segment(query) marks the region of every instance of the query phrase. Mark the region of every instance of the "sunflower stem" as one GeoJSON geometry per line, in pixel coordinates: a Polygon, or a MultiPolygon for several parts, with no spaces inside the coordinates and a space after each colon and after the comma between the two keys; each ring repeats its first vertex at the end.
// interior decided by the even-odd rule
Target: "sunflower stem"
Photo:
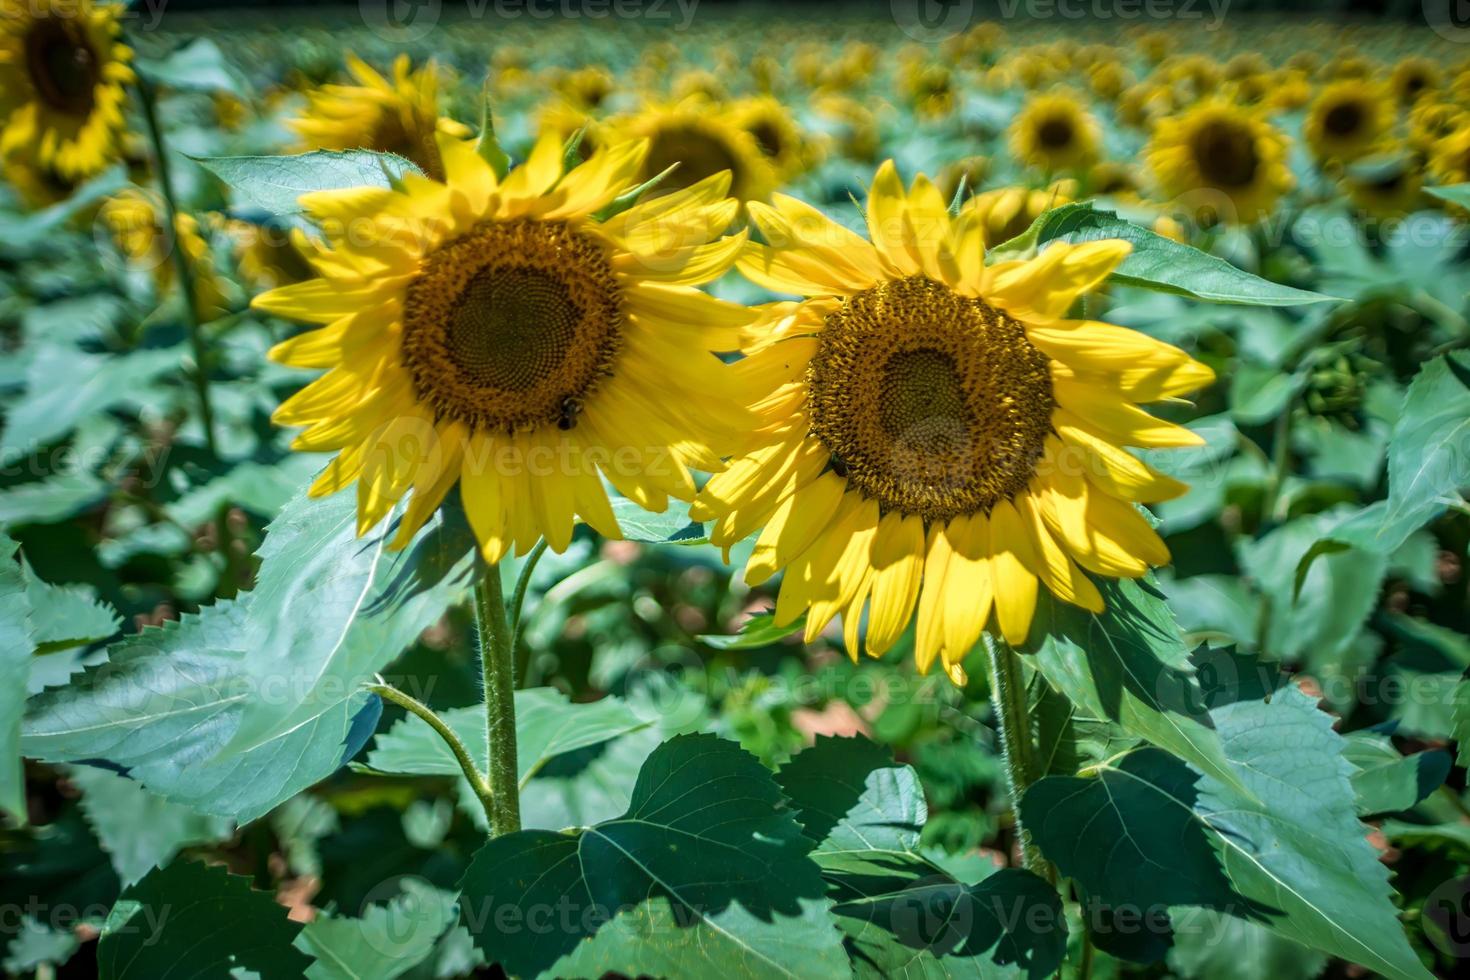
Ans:
{"type": "Polygon", "coordinates": [[[157,119],[154,87],[144,73],[139,72],[136,86],[153,150],[156,178],[165,208],[168,244],[182,296],[194,364],[192,376],[199,404],[206,445],[212,455],[217,455],[212,406],[209,390],[205,345],[192,268],[179,242],[179,210],[173,190],[164,135],[157,119]]]}
{"type": "Polygon", "coordinates": [[[524,648],[520,641],[523,625],[523,609],[531,578],[537,564],[547,549],[547,542],[542,538],[537,541],[523,563],[513,591],[509,609],[509,626],[512,649],[515,653],[516,673],[517,686],[524,686],[529,670],[529,649],[524,648]]]}
{"type": "Polygon", "coordinates": [[[499,566],[494,564],[487,569],[475,588],[475,609],[483,676],[483,691],[487,725],[488,755],[487,782],[491,797],[489,810],[491,837],[497,837],[520,830],[519,787],[515,706],[514,702],[515,674],[513,636],[509,625],[499,566]]]}
{"type": "Polygon", "coordinates": [[[1041,853],[1023,824],[1020,812],[1020,802],[1026,790],[1037,777],[1035,757],[1033,751],[1027,697],[1019,657],[1004,639],[987,634],[984,639],[991,672],[991,694],[996,726],[1004,758],[1008,788],[1013,804],[1014,824],[1024,867],[1053,884],[1056,880],[1055,871],[1041,853]]]}
{"type": "Polygon", "coordinates": [[[475,764],[465,744],[443,719],[427,705],[391,685],[380,683],[367,686],[368,690],[414,714],[431,727],[444,741],[451,751],[485,812],[488,819],[493,819],[492,794],[485,777],[475,764]]]}

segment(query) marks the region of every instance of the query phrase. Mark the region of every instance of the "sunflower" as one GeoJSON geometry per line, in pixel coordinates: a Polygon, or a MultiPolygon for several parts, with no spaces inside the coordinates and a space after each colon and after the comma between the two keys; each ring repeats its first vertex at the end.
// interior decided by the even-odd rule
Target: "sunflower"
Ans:
{"type": "Polygon", "coordinates": [[[871,242],[794,199],[777,194],[772,207],[751,206],[752,217],[775,247],[747,244],[738,268],[760,286],[810,298],[775,308],[736,371],[761,417],[758,442],[708,482],[691,513],[714,521],[711,539],[725,548],[760,530],[744,577],[758,585],[784,569],[774,617],[786,625],[806,612],[805,635],[810,642],[839,614],[849,654],[856,657],[865,606],[867,653],[884,654],[917,617],[916,661],[923,672],[939,657],[952,680],[963,683],[961,663],[995,610],[1001,635],[1019,645],[1028,635],[1040,582],[1062,600],[1099,611],[1104,601],[1087,574],[1135,577],[1170,558],[1164,544],[1133,504],[1172,498],[1187,488],[1153,470],[1122,448],[1198,445],[1198,436],[1139,409],[1138,404],[1180,395],[1210,381],[1213,373],[1180,350],[1124,328],[1066,317],[1077,298],[1095,289],[1127,255],[1129,244],[1116,240],[1053,244],[1034,257],[984,264],[984,238],[973,206],[952,217],[934,185],[921,176],[907,193],[890,162],[878,169],[866,206],[871,242]]]}
{"type": "Polygon", "coordinates": [[[439,132],[461,137],[469,135],[466,126],[438,115],[437,69],[433,61],[414,71],[407,54],[400,54],[394,61],[391,82],[354,54],[348,53],[345,60],[354,85],[328,84],[308,92],[305,114],[286,123],[298,138],[301,150],[321,149],[338,150],[361,148],[394,153],[410,160],[432,177],[444,176],[435,136],[439,132]]]}
{"type": "Polygon", "coordinates": [[[677,168],[657,186],[660,194],[689,187],[717,173],[728,171],[731,175],[730,193],[741,202],[766,199],[779,183],[779,176],[771,160],[767,158],[755,136],[740,125],[727,108],[697,97],[673,104],[649,103],[640,112],[610,120],[602,137],[610,141],[646,140],[649,147],[638,179],[649,180],[677,163],[677,168]]]}
{"type": "Polygon", "coordinates": [[[972,216],[971,220],[977,223],[985,246],[989,248],[1003,243],[1024,233],[1044,211],[1071,202],[1076,191],[1075,181],[1060,181],[1045,189],[1018,187],[996,188],[977,195],[966,205],[972,216]]]}
{"type": "Polygon", "coordinates": [[[1097,160],[1102,131],[1096,119],[1070,93],[1058,92],[1032,97],[1012,122],[1009,131],[1009,142],[1013,155],[1025,164],[1050,172],[1083,170],[1097,160]]]}
{"type": "Polygon", "coordinates": [[[1449,135],[1442,138],[1434,145],[1429,158],[1429,169],[1431,174],[1440,185],[1451,185],[1470,182],[1470,124],[1466,124],[1449,135]]]}
{"type": "Polygon", "coordinates": [[[1344,181],[1351,202],[1366,216],[1378,219],[1397,218],[1423,207],[1422,174],[1415,160],[1397,155],[1381,158],[1365,158],[1348,168],[1344,181]]]}
{"type": "Polygon", "coordinates": [[[1427,157],[1439,141],[1459,129],[1466,119],[1466,111],[1455,104],[1422,100],[1409,113],[1407,141],[1414,150],[1427,157]]]}
{"type": "Polygon", "coordinates": [[[1258,115],[1220,100],[1207,100],[1179,115],[1161,119],[1146,152],[1146,159],[1164,197],[1193,205],[1208,225],[1219,221],[1251,223],[1271,213],[1282,194],[1292,188],[1293,180],[1286,164],[1287,139],[1258,115]]]}
{"type": "Polygon", "coordinates": [[[1387,96],[1381,86],[1355,78],[1347,78],[1325,86],[1311,104],[1304,126],[1304,138],[1321,163],[1350,161],[1369,153],[1392,124],[1393,112],[1387,96]]]}
{"type": "Polygon", "coordinates": [[[725,273],[739,253],[745,234],[713,241],[738,211],[723,173],[600,221],[592,216],[635,185],[648,145],[640,141],[610,146],[564,174],[561,145],[553,136],[540,138],[525,163],[499,180],[470,142],[439,134],[446,183],[409,174],[398,189],[359,188],[306,194],[301,206],[327,233],[325,245],[309,257],[320,277],[260,295],[253,305],[266,312],[325,325],[277,345],[272,358],[288,365],[331,370],[278,407],[276,422],[305,428],[293,445],[300,450],[338,453],[310,489],[321,496],[357,483],[359,534],[376,525],[413,489],[393,544],[404,547],[455,484],[487,562],[530,549],[543,536],[554,550],[565,550],[577,518],[609,538],[621,535],[602,479],[645,508],[661,512],[671,496],[693,498],[692,466],[714,471],[750,418],[733,403],[727,368],[708,350],[733,349],[750,313],[691,288],[725,273]]]}
{"type": "Polygon", "coordinates": [[[25,157],[33,167],[53,173],[63,180],[78,181],[98,173],[116,157],[123,127],[124,85],[134,81],[130,49],[117,41],[123,4],[96,6],[89,0],[0,0],[0,120],[3,124],[0,155],[25,157]]]}
{"type": "Polygon", "coordinates": [[[1437,64],[1428,58],[1416,56],[1403,59],[1396,64],[1390,75],[1389,86],[1401,104],[1408,105],[1416,103],[1421,97],[1438,89],[1442,81],[1442,74],[1437,64]]]}
{"type": "Polygon", "coordinates": [[[136,188],[128,188],[103,203],[97,215],[129,266],[151,272],[156,290],[163,296],[173,290],[177,271],[171,250],[174,246],[181,249],[192,275],[195,307],[203,321],[216,319],[228,310],[224,284],[215,269],[208,245],[194,217],[187,213],[177,213],[173,236],[168,233],[164,209],[154,203],[146,193],[136,188]]]}
{"type": "Polygon", "coordinates": [[[728,108],[732,123],[750,134],[777,172],[779,181],[784,183],[799,175],[813,163],[813,148],[788,109],[778,100],[768,97],[740,99],[728,108]]]}
{"type": "Polygon", "coordinates": [[[49,166],[42,166],[18,156],[0,159],[0,173],[26,209],[39,210],[59,203],[71,197],[80,185],[78,181],[64,177],[49,166]]]}

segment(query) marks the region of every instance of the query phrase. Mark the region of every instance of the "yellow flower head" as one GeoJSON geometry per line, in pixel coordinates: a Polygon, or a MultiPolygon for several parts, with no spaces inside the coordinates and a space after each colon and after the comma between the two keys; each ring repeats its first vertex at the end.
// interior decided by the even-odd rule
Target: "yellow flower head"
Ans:
{"type": "Polygon", "coordinates": [[[64,180],[77,181],[98,173],[118,155],[118,137],[124,126],[125,84],[134,81],[130,49],[117,41],[122,4],[93,5],[92,0],[0,0],[0,155],[24,157],[34,167],[48,170],[64,180]]]}
{"type": "Polygon", "coordinates": [[[1251,223],[1271,213],[1282,194],[1292,188],[1293,180],[1285,162],[1287,139],[1260,116],[1220,100],[1207,100],[1179,115],[1160,120],[1145,156],[1164,197],[1186,206],[1206,222],[1251,223]]]}
{"type": "Polygon", "coordinates": [[[1097,160],[1101,138],[1101,128],[1097,121],[1074,96],[1064,92],[1033,96],[1013,121],[1008,131],[1011,151],[1017,159],[1028,165],[1049,172],[1083,170],[1097,160]]]}
{"type": "Polygon", "coordinates": [[[763,200],[779,185],[779,174],[771,159],[764,154],[755,135],[743,127],[728,108],[696,97],[674,104],[650,103],[637,113],[610,120],[599,138],[611,141],[646,140],[649,146],[639,178],[646,181],[676,164],[677,168],[656,187],[659,193],[689,187],[719,172],[731,173],[730,193],[740,201],[763,200]]]}
{"type": "Polygon", "coordinates": [[[1415,104],[1420,98],[1437,90],[1442,83],[1442,74],[1438,65],[1432,60],[1422,57],[1409,57],[1398,62],[1392,71],[1389,84],[1397,99],[1403,105],[1415,104]]]}
{"type": "Polygon", "coordinates": [[[804,172],[814,161],[814,148],[787,108],[778,100],[768,97],[740,99],[728,108],[733,123],[753,136],[761,151],[775,168],[779,181],[786,182],[804,172]]]}
{"type": "Polygon", "coordinates": [[[1401,156],[1396,158],[1365,160],[1349,169],[1343,181],[1353,206],[1369,217],[1380,219],[1398,218],[1424,206],[1422,172],[1416,161],[1401,156]]]}
{"type": "Polygon", "coordinates": [[[1304,128],[1304,138],[1319,161],[1325,163],[1352,161],[1372,151],[1393,122],[1392,106],[1381,86],[1355,78],[1348,78],[1326,85],[1310,106],[1304,128]]]}
{"type": "Polygon", "coordinates": [[[1467,122],[1448,136],[1444,137],[1434,144],[1429,160],[1429,168],[1432,175],[1439,184],[1450,185],[1470,182],[1470,122],[1467,122]]]}
{"type": "Polygon", "coordinates": [[[376,525],[408,496],[393,545],[403,547],[455,485],[487,562],[530,549],[541,536],[558,552],[567,548],[577,518],[609,537],[621,536],[603,480],[647,509],[663,511],[670,496],[691,500],[696,489],[688,468],[715,470],[750,423],[746,411],[735,406],[726,368],[709,350],[733,350],[750,313],[692,288],[722,275],[736,259],[745,235],[717,239],[739,208],[727,195],[729,174],[720,173],[601,221],[595,215],[635,185],[648,145],[641,140],[607,147],[566,173],[558,139],[543,136],[523,164],[500,180],[469,142],[439,135],[445,182],[409,174],[398,189],[360,188],[304,194],[304,212],[322,227],[326,240],[309,258],[319,277],[260,295],[253,306],[266,312],[322,325],[274,347],[272,358],[293,366],[329,371],[282,404],[273,417],[280,424],[304,427],[293,447],[337,454],[310,490],[318,496],[357,484],[359,534],[376,525]]]}
{"type": "Polygon", "coordinates": [[[1435,144],[1461,127],[1469,117],[1460,106],[1450,103],[1422,100],[1410,111],[1408,142],[1413,149],[1426,156],[1430,154],[1435,144]]]}
{"type": "Polygon", "coordinates": [[[171,249],[178,247],[187,260],[194,283],[194,301],[203,320],[213,320],[227,311],[223,282],[215,271],[209,248],[194,217],[187,213],[178,213],[173,236],[169,236],[164,208],[158,206],[141,190],[130,188],[103,202],[98,214],[126,262],[131,266],[150,271],[159,295],[167,294],[173,289],[177,272],[171,249]]]}
{"type": "Polygon", "coordinates": [[[750,212],[770,245],[747,245],[738,267],[766,288],[808,299],[773,307],[736,369],[761,417],[755,445],[709,482],[691,512],[715,522],[711,539],[725,548],[760,530],[745,578],[756,585],[784,570],[775,612],[779,624],[805,615],[809,642],[840,614],[848,651],[882,655],[916,619],[916,660],[924,672],[939,658],[951,679],[963,682],[961,663],[994,612],[1000,632],[1014,644],[1027,639],[1040,584],[1064,601],[1099,611],[1103,600],[1089,575],[1138,577],[1170,556],[1135,504],[1178,496],[1186,487],[1154,471],[1123,448],[1198,445],[1193,432],[1150,416],[1138,405],[1177,396],[1211,381],[1212,372],[1180,350],[1130,330],[1068,316],[1077,298],[1097,288],[1129,252],[1126,242],[1055,243],[1034,257],[986,262],[981,222],[973,205],[952,217],[936,187],[922,176],[905,192],[891,162],[877,172],[866,206],[868,237],[836,224],[811,206],[781,195],[750,212]]]}
{"type": "Polygon", "coordinates": [[[1044,189],[1015,186],[997,188],[978,194],[966,204],[966,210],[972,214],[971,220],[977,223],[986,249],[994,247],[1020,235],[1045,211],[1071,202],[1076,192],[1076,181],[1063,180],[1044,189]]]}
{"type": "Polygon", "coordinates": [[[288,122],[288,126],[298,137],[301,150],[321,149],[338,150],[361,148],[394,153],[413,162],[433,177],[444,174],[435,137],[437,132],[462,137],[469,133],[462,124],[439,116],[437,67],[431,62],[414,71],[406,53],[394,60],[392,80],[387,79],[351,52],[345,64],[356,85],[326,84],[307,93],[308,104],[303,115],[288,122]]]}

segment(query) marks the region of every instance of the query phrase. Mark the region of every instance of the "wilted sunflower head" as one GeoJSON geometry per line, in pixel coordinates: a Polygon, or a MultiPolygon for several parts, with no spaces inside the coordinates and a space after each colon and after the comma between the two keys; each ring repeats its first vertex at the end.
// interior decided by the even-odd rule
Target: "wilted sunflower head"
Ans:
{"type": "Polygon", "coordinates": [[[646,139],[648,147],[639,179],[648,180],[677,164],[676,168],[657,187],[654,193],[666,193],[691,186],[721,172],[730,172],[730,193],[740,201],[764,200],[779,183],[779,174],[753,134],[742,127],[728,107],[695,97],[675,104],[649,103],[637,113],[612,119],[599,137],[612,141],[646,139]]]}
{"type": "Polygon", "coordinates": [[[1129,253],[1127,242],[1054,243],[1033,257],[986,261],[982,216],[973,202],[952,217],[938,188],[922,176],[906,191],[890,162],[876,174],[866,206],[867,237],[782,194],[749,210],[770,245],[748,244],[738,266],[757,285],[808,299],[771,307],[735,370],[762,419],[755,446],[710,480],[690,513],[716,522],[710,538],[725,548],[761,530],[744,577],[755,586],[784,570],[774,617],[784,625],[805,613],[808,642],[840,614],[848,651],[882,655],[917,619],[916,661],[924,672],[939,658],[951,679],[964,681],[962,662],[995,611],[999,630],[1013,644],[1027,640],[1040,583],[1064,601],[1099,610],[1103,600],[1089,575],[1136,576],[1169,559],[1165,547],[1133,503],[1177,496],[1185,487],[1147,467],[1121,447],[1199,444],[1192,432],[1156,419],[1137,406],[1194,390],[1213,376],[1184,352],[1126,329],[1068,317],[1077,298],[1094,290],[1129,253]]]}
{"type": "Polygon", "coordinates": [[[1311,104],[1304,127],[1304,137],[1320,163],[1348,162],[1366,154],[1374,148],[1392,123],[1393,111],[1387,94],[1381,86],[1355,78],[1349,78],[1326,85],[1311,104]]]}
{"type": "Polygon", "coordinates": [[[1271,213],[1282,194],[1294,184],[1285,162],[1287,139],[1260,116],[1221,100],[1207,100],[1179,115],[1161,120],[1146,151],[1146,160],[1163,197],[1194,215],[1200,224],[1231,223],[1252,223],[1271,213]]]}
{"type": "Polygon", "coordinates": [[[1082,170],[1097,160],[1102,132],[1097,121],[1076,97],[1066,92],[1056,92],[1032,97],[1012,122],[1008,132],[1011,151],[1017,159],[1030,166],[1049,172],[1082,170]]]}
{"type": "Polygon", "coordinates": [[[320,149],[339,150],[361,148],[397,154],[413,162],[431,176],[444,176],[435,137],[438,132],[461,137],[468,135],[468,127],[438,114],[438,69],[432,61],[414,71],[407,53],[395,58],[391,81],[354,54],[348,53],[345,63],[355,85],[328,84],[307,92],[308,103],[303,115],[286,123],[298,137],[301,150],[320,149]]]}
{"type": "Polygon", "coordinates": [[[123,128],[124,85],[134,80],[130,50],[118,41],[122,4],[93,5],[92,0],[0,0],[0,145],[0,155],[23,157],[40,171],[51,171],[63,180],[78,181],[99,172],[118,155],[118,137],[123,128]]]}
{"type": "Polygon", "coordinates": [[[262,311],[322,325],[277,345],[271,357],[292,366],[330,369],[280,406],[273,418],[281,424],[304,427],[293,448],[337,453],[310,491],[317,496],[357,484],[359,533],[366,533],[408,497],[392,546],[404,547],[455,485],[487,562],[530,549],[541,536],[558,552],[567,548],[577,518],[609,537],[621,536],[603,481],[646,508],[663,511],[670,495],[690,500],[696,490],[689,467],[717,470],[751,420],[735,402],[723,363],[709,351],[734,349],[750,313],[693,289],[727,271],[745,237],[717,238],[739,210],[724,172],[601,221],[594,216],[635,185],[649,146],[642,140],[604,146],[587,162],[564,172],[562,145],[553,135],[541,138],[524,163],[500,179],[469,142],[439,135],[445,182],[410,174],[395,188],[354,188],[303,195],[301,207],[322,228],[324,243],[308,257],[318,277],[255,297],[262,311]]]}

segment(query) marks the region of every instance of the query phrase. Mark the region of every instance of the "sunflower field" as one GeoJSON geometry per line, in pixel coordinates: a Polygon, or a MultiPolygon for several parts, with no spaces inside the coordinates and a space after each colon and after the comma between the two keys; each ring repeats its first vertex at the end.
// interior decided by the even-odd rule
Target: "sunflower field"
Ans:
{"type": "Polygon", "coordinates": [[[691,0],[499,0],[178,10],[105,0],[0,0],[0,973],[37,978],[891,977],[1424,978],[1464,974],[1470,931],[1470,30],[1428,4],[1398,4],[1399,19],[1326,19],[1186,0],[771,6],[691,0]]]}

